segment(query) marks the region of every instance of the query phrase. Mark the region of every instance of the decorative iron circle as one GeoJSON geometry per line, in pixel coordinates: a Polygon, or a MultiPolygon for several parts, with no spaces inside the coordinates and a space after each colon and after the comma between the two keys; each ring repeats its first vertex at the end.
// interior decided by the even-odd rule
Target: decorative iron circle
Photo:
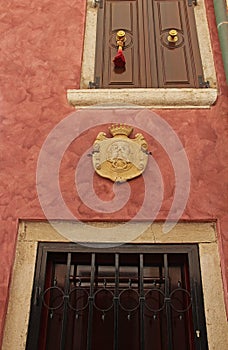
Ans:
{"type": "Polygon", "coordinates": [[[73,310],[77,312],[79,312],[84,310],[87,308],[89,301],[88,299],[89,295],[88,291],[85,289],[81,287],[76,287],[72,289],[69,294],[68,306],[73,310]],[[77,295],[78,291],[80,295],[77,295]],[[79,304],[79,307],[76,306],[79,304]],[[75,305],[75,306],[73,305],[74,303],[75,305]],[[73,298],[73,302],[72,300],[73,298]]]}
{"type": "Polygon", "coordinates": [[[153,289],[149,289],[145,294],[145,305],[147,309],[153,312],[159,312],[163,310],[165,306],[165,295],[163,291],[159,289],[155,288],[151,288],[153,289]],[[149,294],[155,294],[155,292],[158,293],[159,296],[158,301],[160,297],[161,298],[162,298],[161,304],[159,301],[159,307],[156,308],[151,306],[149,302],[150,299],[152,299],[151,305],[153,302],[153,301],[157,302],[155,296],[154,298],[150,297],[149,299],[149,294]]]}
{"type": "Polygon", "coordinates": [[[139,295],[137,291],[129,288],[124,290],[119,294],[119,304],[121,308],[125,311],[130,313],[131,312],[135,311],[139,306],[140,302],[139,301],[139,295]],[[133,301],[134,306],[128,305],[126,304],[130,303],[129,304],[133,301]],[[123,300],[124,298],[126,301],[123,300]],[[124,304],[125,302],[125,306],[124,304]],[[121,300],[122,299],[122,302],[121,300]]]}
{"type": "Polygon", "coordinates": [[[106,312],[110,310],[113,306],[113,301],[114,295],[112,291],[107,289],[108,288],[104,288],[97,290],[94,295],[94,307],[98,310],[102,312],[106,312]],[[109,298],[109,302],[111,300],[110,305],[108,301],[108,300],[109,298]],[[111,296],[108,298],[108,295],[111,296]],[[104,294],[105,292],[105,295],[101,295],[104,294]],[[98,304],[101,303],[101,305],[98,304]]]}
{"type": "Polygon", "coordinates": [[[170,294],[171,303],[170,304],[173,310],[174,310],[177,312],[181,313],[185,312],[189,310],[192,304],[190,292],[185,289],[181,288],[175,288],[170,294]],[[187,299],[187,306],[182,308],[177,308],[175,305],[175,300],[179,301],[177,302],[180,303],[181,303],[183,299],[187,299]],[[179,292],[182,292],[184,296],[180,299],[175,295],[179,292]]]}
{"type": "Polygon", "coordinates": [[[62,289],[56,286],[52,286],[52,287],[47,288],[44,292],[42,296],[43,305],[49,310],[56,310],[60,308],[63,304],[64,300],[64,293],[62,289]],[[48,301],[45,300],[45,298],[48,298],[48,301]]]}

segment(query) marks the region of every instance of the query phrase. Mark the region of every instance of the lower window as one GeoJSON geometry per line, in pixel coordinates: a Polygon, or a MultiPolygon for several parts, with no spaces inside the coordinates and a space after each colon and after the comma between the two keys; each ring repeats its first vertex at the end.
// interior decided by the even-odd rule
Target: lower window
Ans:
{"type": "Polygon", "coordinates": [[[126,245],[118,247],[105,249],[87,248],[75,244],[41,243],[39,246],[30,317],[29,330],[26,350],[37,350],[95,350],[101,349],[130,350],[185,350],[208,349],[207,344],[197,245],[126,245]]]}

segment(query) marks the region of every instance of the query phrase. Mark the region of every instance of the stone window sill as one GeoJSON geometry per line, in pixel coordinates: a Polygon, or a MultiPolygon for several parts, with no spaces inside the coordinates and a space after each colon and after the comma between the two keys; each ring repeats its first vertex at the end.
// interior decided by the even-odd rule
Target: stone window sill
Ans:
{"type": "Polygon", "coordinates": [[[179,89],[175,88],[170,89],[158,88],[160,89],[152,88],[140,88],[134,89],[131,89],[71,89],[67,90],[67,97],[68,103],[78,109],[83,108],[94,108],[102,106],[104,108],[116,107],[127,108],[160,108],[164,109],[175,108],[183,108],[187,109],[194,108],[210,108],[216,101],[218,92],[216,88],[204,88],[200,89],[188,88],[179,89]]]}

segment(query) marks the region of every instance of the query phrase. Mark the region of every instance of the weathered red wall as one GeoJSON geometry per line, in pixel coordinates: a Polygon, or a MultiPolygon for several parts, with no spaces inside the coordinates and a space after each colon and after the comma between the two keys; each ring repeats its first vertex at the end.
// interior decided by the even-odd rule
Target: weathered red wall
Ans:
{"type": "MultiPolygon", "coordinates": [[[[0,242],[0,328],[2,333],[7,305],[9,286],[14,258],[18,219],[45,219],[37,197],[36,188],[36,170],[39,151],[48,134],[60,120],[64,119],[73,109],[67,105],[66,89],[79,87],[85,13],[85,0],[42,0],[38,2],[34,0],[6,0],[0,4],[1,16],[1,53],[0,58],[1,72],[0,76],[1,102],[0,106],[1,122],[1,204],[2,212],[0,242]]],[[[227,186],[228,178],[228,166],[227,161],[228,139],[227,135],[228,125],[228,89],[225,81],[213,10],[213,0],[206,0],[209,23],[213,37],[212,43],[219,86],[219,96],[215,106],[208,110],[163,110],[155,112],[166,120],[177,133],[184,146],[190,163],[191,173],[191,191],[189,200],[182,219],[187,220],[217,220],[218,226],[221,260],[223,270],[225,291],[227,296],[228,274],[228,214],[227,210],[228,196],[227,186]]],[[[171,168],[161,148],[155,146],[154,153],[160,165],[165,187],[165,197],[158,219],[164,219],[172,201],[174,183],[169,176],[171,168]]],[[[76,210],[78,216],[83,219],[120,219],[120,213],[108,216],[98,216],[81,203],[76,193],[72,194],[70,180],[61,183],[64,198],[69,206],[76,210]]],[[[139,178],[132,181],[132,202],[121,214],[122,219],[131,218],[141,204],[140,187],[144,183],[139,178]]],[[[72,146],[76,155],[74,161],[79,160],[84,144],[86,149],[92,144],[97,133],[105,128],[97,127],[85,133],[72,146]],[[80,151],[76,150],[80,144],[80,151]]],[[[110,199],[112,195],[110,182],[95,177],[95,184],[101,198],[110,199]]],[[[70,154],[63,159],[60,170],[73,180],[74,166],[70,154]]]]}

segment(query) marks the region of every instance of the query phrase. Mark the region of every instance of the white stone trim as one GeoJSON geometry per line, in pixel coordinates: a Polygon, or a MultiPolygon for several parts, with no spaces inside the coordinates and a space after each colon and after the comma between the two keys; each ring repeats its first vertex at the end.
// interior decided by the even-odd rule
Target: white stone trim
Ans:
{"type": "Polygon", "coordinates": [[[111,108],[167,108],[165,109],[174,108],[210,108],[210,106],[214,104],[217,98],[217,90],[209,88],[207,89],[185,89],[187,88],[179,89],[175,88],[171,89],[162,89],[164,88],[156,89],[134,88],[132,89],[86,89],[76,90],[72,89],[67,91],[67,97],[69,104],[77,108],[111,108]]]}
{"type": "Polygon", "coordinates": [[[67,91],[67,97],[68,103],[76,108],[87,108],[90,106],[103,105],[107,105],[111,104],[122,108],[129,108],[129,105],[135,105],[141,108],[208,108],[216,102],[218,92],[216,88],[216,77],[211,47],[209,30],[206,15],[204,0],[198,0],[197,4],[194,8],[200,50],[205,79],[210,82],[210,88],[194,89],[188,89],[184,88],[177,89],[173,88],[161,89],[152,88],[146,89],[96,89],[94,90],[88,89],[89,82],[94,80],[94,67],[95,61],[96,39],[97,13],[97,8],[94,8],[92,0],[87,0],[87,11],[85,31],[82,70],[81,75],[80,90],[72,89],[67,91]]]}
{"type": "MultiPolygon", "coordinates": [[[[168,233],[163,233],[162,229],[163,223],[155,223],[150,225],[133,243],[141,244],[146,243],[154,244],[159,243],[197,243],[199,247],[203,290],[209,350],[228,350],[228,327],[225,310],[221,272],[217,243],[215,223],[179,223],[168,233]]],[[[15,261],[10,293],[2,350],[25,350],[29,318],[32,291],[37,249],[38,242],[67,242],[48,222],[21,222],[19,230],[15,261]]],[[[65,222],[68,225],[72,225],[73,232],[78,231],[81,235],[81,242],[86,241],[81,225],[65,222]]],[[[91,224],[104,228],[119,224],[104,222],[91,224]]],[[[139,232],[141,232],[141,223],[131,223],[139,227],[139,232]]],[[[64,222],[60,221],[59,224],[64,226],[64,222]]]]}
{"type": "Polygon", "coordinates": [[[216,88],[217,84],[216,80],[216,76],[213,56],[209,30],[205,6],[205,0],[197,0],[197,4],[194,8],[195,18],[198,37],[198,41],[200,50],[200,52],[205,80],[205,81],[209,81],[211,88],[216,88]]]}

